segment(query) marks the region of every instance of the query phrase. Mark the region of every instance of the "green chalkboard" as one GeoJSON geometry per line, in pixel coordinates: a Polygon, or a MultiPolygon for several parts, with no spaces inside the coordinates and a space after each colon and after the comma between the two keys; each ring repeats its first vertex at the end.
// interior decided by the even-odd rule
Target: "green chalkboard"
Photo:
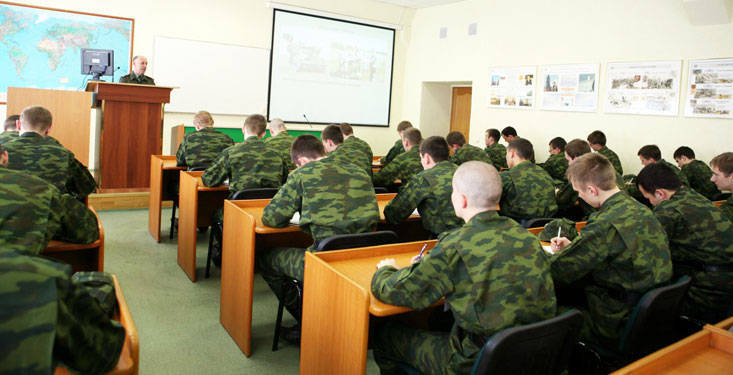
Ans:
{"type": "MultiPolygon", "coordinates": [[[[225,134],[232,138],[236,142],[243,142],[244,139],[241,128],[229,128],[215,127],[216,130],[225,134]]],[[[288,133],[294,137],[301,135],[308,134],[313,135],[320,139],[321,131],[309,130],[288,130],[288,133]]],[[[192,126],[185,126],[185,133],[193,132],[196,129],[192,126]]],[[[266,134],[264,138],[269,138],[270,136],[269,130],[266,130],[266,134]]]]}

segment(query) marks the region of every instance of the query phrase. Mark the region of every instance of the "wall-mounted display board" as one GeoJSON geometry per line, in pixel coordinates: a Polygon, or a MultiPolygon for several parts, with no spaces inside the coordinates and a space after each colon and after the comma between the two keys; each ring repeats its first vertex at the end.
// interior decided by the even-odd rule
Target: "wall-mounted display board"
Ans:
{"type": "Polygon", "coordinates": [[[672,61],[609,63],[606,70],[607,88],[605,99],[605,112],[612,113],[677,116],[679,112],[679,101],[681,66],[681,60],[672,61]]]}
{"type": "Polygon", "coordinates": [[[688,64],[689,70],[687,88],[687,96],[685,102],[685,116],[696,117],[723,118],[733,118],[733,59],[709,59],[705,60],[690,60],[688,64]]]}
{"type": "Polygon", "coordinates": [[[490,77],[489,96],[488,103],[489,107],[529,109],[534,107],[535,93],[536,67],[530,66],[528,67],[499,67],[490,69],[490,77]]]}
{"type": "Polygon", "coordinates": [[[538,89],[540,93],[540,108],[544,110],[595,112],[597,108],[598,98],[598,86],[599,64],[575,64],[571,65],[554,65],[542,66],[540,70],[540,79],[538,89]]]}

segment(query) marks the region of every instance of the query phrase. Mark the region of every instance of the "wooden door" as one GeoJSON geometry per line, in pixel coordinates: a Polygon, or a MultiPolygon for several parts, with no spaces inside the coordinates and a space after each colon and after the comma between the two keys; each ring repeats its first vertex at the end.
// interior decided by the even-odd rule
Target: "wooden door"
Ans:
{"type": "Polygon", "coordinates": [[[452,101],[451,112],[450,131],[460,131],[467,139],[469,138],[470,122],[471,111],[472,87],[452,87],[452,101]]]}

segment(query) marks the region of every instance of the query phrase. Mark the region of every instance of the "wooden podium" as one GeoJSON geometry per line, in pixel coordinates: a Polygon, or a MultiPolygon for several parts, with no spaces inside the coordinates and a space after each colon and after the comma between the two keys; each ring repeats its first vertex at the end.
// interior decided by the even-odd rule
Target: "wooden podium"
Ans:
{"type": "Polygon", "coordinates": [[[150,155],[162,154],[163,106],[170,101],[171,87],[91,81],[87,85],[86,90],[95,94],[95,107],[102,107],[102,128],[100,144],[100,185],[102,189],[132,189],[149,188],[150,170],[150,155]]]}

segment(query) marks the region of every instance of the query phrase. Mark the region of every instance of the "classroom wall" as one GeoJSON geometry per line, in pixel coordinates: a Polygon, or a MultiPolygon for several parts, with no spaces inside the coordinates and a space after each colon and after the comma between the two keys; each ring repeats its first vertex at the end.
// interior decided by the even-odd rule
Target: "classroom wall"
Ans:
{"type": "MultiPolygon", "coordinates": [[[[136,2],[116,2],[76,0],[35,0],[22,3],[31,5],[102,14],[135,19],[134,44],[133,54],[149,56],[148,74],[155,78],[154,42],[154,36],[162,36],[249,46],[269,49],[272,26],[272,8],[267,7],[268,1],[260,0],[160,0],[136,2]]],[[[414,11],[403,7],[367,0],[286,0],[279,3],[320,11],[368,20],[406,26],[396,33],[392,100],[390,128],[357,127],[354,133],[371,144],[376,155],[385,154],[396,138],[395,127],[402,119],[402,97],[404,57],[410,34],[409,24],[414,11]]],[[[176,152],[170,149],[170,127],[183,123],[192,124],[193,113],[166,113],[164,119],[164,153],[176,152]]],[[[217,126],[240,127],[243,123],[245,116],[226,116],[213,114],[217,126]]],[[[213,66],[201,66],[201,74],[217,74],[213,66]]],[[[0,106],[0,113],[5,112],[5,106],[0,106]]]]}
{"type": "MultiPolygon", "coordinates": [[[[699,159],[707,161],[723,151],[733,151],[733,120],[610,114],[602,113],[606,86],[605,67],[607,62],[670,60],[733,57],[733,24],[710,26],[690,26],[681,0],[567,0],[545,1],[517,0],[469,0],[457,3],[421,9],[416,12],[411,25],[412,33],[406,59],[403,109],[405,118],[419,118],[431,101],[425,98],[425,82],[473,81],[473,94],[470,143],[483,147],[483,133],[488,127],[500,128],[511,125],[534,144],[538,162],[547,158],[549,139],[561,135],[567,140],[586,137],[593,130],[600,129],[606,133],[609,146],[619,154],[626,173],[637,173],[641,166],[636,155],[641,145],[653,143],[659,145],[665,159],[674,162],[672,154],[677,147],[684,144],[694,148],[699,159]],[[489,68],[494,66],[564,64],[571,63],[600,63],[600,100],[598,113],[572,113],[535,110],[488,109],[489,68]],[[478,22],[478,35],[467,36],[468,24],[478,22]],[[448,27],[448,38],[438,39],[440,27],[448,27]]],[[[681,81],[684,88],[687,81],[687,66],[685,62],[681,81]]],[[[449,126],[446,122],[443,127],[446,134],[449,126]]]]}

